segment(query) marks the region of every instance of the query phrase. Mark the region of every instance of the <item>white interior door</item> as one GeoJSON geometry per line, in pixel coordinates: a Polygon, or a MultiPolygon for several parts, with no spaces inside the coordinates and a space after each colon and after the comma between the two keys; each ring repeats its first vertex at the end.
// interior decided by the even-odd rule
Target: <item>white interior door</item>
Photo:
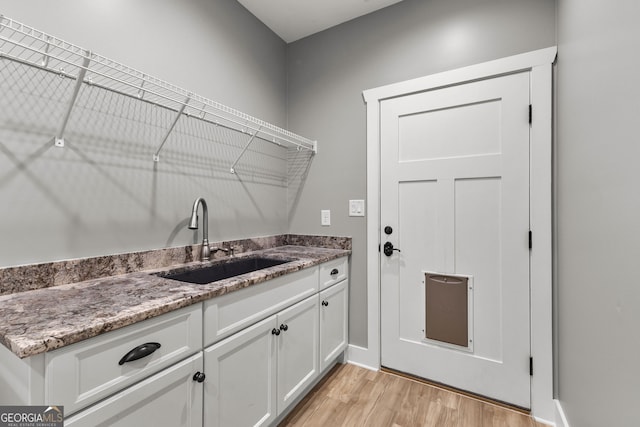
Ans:
{"type": "Polygon", "coordinates": [[[381,164],[381,243],[389,242],[397,249],[389,257],[381,253],[381,351],[382,365],[523,407],[530,408],[529,243],[529,76],[527,72],[438,89],[383,101],[380,106],[381,164]],[[425,272],[456,275],[467,279],[465,319],[467,345],[427,337],[427,315],[440,311],[442,320],[429,320],[431,326],[447,326],[458,315],[445,297],[427,310],[425,272]]]}

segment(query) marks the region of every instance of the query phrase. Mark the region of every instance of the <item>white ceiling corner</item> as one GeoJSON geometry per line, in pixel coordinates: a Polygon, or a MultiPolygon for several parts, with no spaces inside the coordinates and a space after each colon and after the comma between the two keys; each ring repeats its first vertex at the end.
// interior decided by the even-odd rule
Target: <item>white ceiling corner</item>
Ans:
{"type": "Polygon", "coordinates": [[[350,20],[386,7],[399,2],[403,0],[237,0],[242,5],[286,42],[292,42],[350,20]]]}

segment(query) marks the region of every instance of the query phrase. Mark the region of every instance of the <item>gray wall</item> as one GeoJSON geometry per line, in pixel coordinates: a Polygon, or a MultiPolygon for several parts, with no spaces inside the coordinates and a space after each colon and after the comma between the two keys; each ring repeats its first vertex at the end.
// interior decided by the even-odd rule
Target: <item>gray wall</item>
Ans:
{"type": "Polygon", "coordinates": [[[366,110],[361,94],[362,90],[528,51],[555,45],[555,2],[551,0],[406,0],[401,3],[290,44],[288,50],[288,125],[292,130],[319,139],[319,152],[308,171],[305,184],[290,214],[290,232],[345,235],[353,236],[352,272],[350,294],[350,343],[367,346],[366,249],[366,224],[363,218],[348,217],[348,199],[366,199],[366,110]],[[332,209],[332,226],[320,227],[320,209],[332,209]]]}
{"type": "Polygon", "coordinates": [[[558,244],[557,282],[559,377],[558,395],[572,427],[634,426],[639,424],[638,409],[640,366],[639,362],[640,288],[637,277],[637,261],[640,257],[640,193],[638,189],[638,160],[640,153],[638,138],[637,116],[640,111],[640,88],[636,82],[640,63],[640,29],[638,22],[640,3],[635,0],[608,1],[604,0],[558,0],[557,154],[558,244]]]}
{"type": "MultiPolygon", "coordinates": [[[[269,144],[255,144],[239,164],[237,176],[227,172],[248,136],[200,125],[196,119],[181,119],[161,154],[161,161],[156,166],[151,159],[174,115],[84,86],[70,120],[64,149],[54,148],[49,141],[60,125],[63,110],[73,82],[24,70],[4,59],[0,64],[0,266],[125,252],[189,244],[201,240],[201,232],[188,231],[185,224],[195,197],[204,196],[210,204],[210,240],[222,240],[287,232],[287,153],[269,144]]],[[[234,0],[91,0],[33,0],[26,2],[0,0],[1,14],[196,93],[278,125],[286,125],[286,44],[234,0]]]]}

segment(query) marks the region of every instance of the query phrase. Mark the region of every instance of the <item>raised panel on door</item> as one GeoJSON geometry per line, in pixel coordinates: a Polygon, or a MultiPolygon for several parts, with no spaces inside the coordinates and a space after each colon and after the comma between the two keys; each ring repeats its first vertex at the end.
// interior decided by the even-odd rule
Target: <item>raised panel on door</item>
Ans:
{"type": "Polygon", "coordinates": [[[277,317],[277,322],[281,332],[277,339],[278,345],[277,383],[278,403],[278,414],[282,413],[315,379],[319,373],[319,315],[318,311],[319,303],[319,295],[315,295],[279,313],[277,317]]]}
{"type": "Polygon", "coordinates": [[[320,370],[324,371],[348,345],[347,331],[348,327],[347,323],[348,317],[348,281],[344,280],[320,293],[320,360],[321,366],[320,370]]]}
{"type": "Polygon", "coordinates": [[[278,337],[272,333],[276,325],[276,316],[272,316],[252,326],[243,330],[205,350],[205,384],[204,425],[209,427],[244,426],[252,426],[269,425],[276,417],[276,341],[278,337]]]}
{"type": "Polygon", "coordinates": [[[193,380],[194,373],[203,372],[203,361],[202,352],[198,354],[164,370],[149,378],[119,393],[84,410],[65,420],[65,426],[82,427],[128,427],[151,426],[193,427],[202,426],[203,384],[193,380]]]}

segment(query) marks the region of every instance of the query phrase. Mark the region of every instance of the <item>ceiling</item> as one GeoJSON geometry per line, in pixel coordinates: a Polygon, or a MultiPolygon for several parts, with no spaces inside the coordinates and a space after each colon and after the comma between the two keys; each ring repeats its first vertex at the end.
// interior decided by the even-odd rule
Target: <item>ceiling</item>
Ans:
{"type": "Polygon", "coordinates": [[[403,0],[237,0],[242,5],[286,42],[289,43],[358,17],[375,11],[399,2],[403,0]]]}

